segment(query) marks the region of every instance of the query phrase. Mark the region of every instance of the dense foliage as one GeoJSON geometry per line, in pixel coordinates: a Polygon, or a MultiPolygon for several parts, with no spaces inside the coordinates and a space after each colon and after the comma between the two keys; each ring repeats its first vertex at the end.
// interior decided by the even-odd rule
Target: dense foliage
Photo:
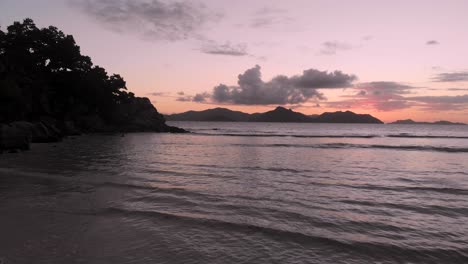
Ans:
{"type": "Polygon", "coordinates": [[[22,22],[16,22],[8,27],[4,33],[0,27],[0,123],[18,120],[37,120],[43,116],[53,117],[57,120],[74,120],[76,116],[96,115],[108,122],[116,122],[124,117],[119,116],[118,106],[134,99],[134,94],[126,92],[126,84],[123,78],[116,74],[109,76],[105,69],[93,64],[90,58],[81,54],[80,49],[71,35],[67,35],[53,26],[39,29],[31,19],[26,19],[22,22]]]}

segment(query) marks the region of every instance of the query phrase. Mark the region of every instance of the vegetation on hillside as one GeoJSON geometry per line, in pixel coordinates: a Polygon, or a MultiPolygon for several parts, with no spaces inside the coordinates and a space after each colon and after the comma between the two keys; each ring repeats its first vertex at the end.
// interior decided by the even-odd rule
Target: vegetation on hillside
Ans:
{"type": "Polygon", "coordinates": [[[26,19],[22,22],[15,22],[4,30],[0,29],[0,123],[8,123],[21,120],[35,122],[44,117],[53,118],[59,125],[68,122],[74,122],[75,126],[79,128],[86,126],[92,130],[93,124],[85,124],[92,122],[97,122],[114,127],[126,127],[126,130],[167,130],[163,118],[151,104],[147,98],[137,98],[133,93],[127,92],[125,80],[118,74],[109,75],[104,68],[94,65],[90,57],[81,54],[80,49],[71,35],[66,35],[56,27],[38,28],[31,19],[26,19]],[[136,126],[133,122],[142,111],[146,113],[146,121],[153,123],[147,129],[141,120],[136,126]]]}

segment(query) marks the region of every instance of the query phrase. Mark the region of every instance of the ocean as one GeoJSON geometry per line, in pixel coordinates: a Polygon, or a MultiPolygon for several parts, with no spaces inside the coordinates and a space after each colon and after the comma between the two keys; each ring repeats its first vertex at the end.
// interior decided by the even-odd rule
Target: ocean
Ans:
{"type": "Polygon", "coordinates": [[[192,134],[170,134],[140,133],[121,135],[86,135],[68,138],[59,143],[32,145],[31,151],[0,155],[0,263],[411,263],[468,263],[468,126],[417,125],[255,123],[201,122],[170,122],[170,124],[190,130],[192,134]]]}

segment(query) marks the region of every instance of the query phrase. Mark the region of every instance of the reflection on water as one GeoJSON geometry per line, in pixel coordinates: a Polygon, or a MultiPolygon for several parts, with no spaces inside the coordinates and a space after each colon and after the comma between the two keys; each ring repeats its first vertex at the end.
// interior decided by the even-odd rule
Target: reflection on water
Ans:
{"type": "Polygon", "coordinates": [[[37,144],[28,152],[0,156],[0,259],[7,263],[317,263],[466,263],[468,259],[468,182],[468,140],[461,135],[468,135],[465,127],[432,126],[428,127],[368,125],[359,126],[303,124],[178,123],[196,133],[188,135],[154,134],[129,134],[125,137],[115,136],[81,136],[56,144],[37,144]],[[427,137],[387,137],[407,134],[427,137]],[[342,135],[338,137],[314,137],[318,135],[342,135]],[[259,136],[235,136],[231,134],[254,134],[259,136]],[[260,136],[273,133],[280,136],[260,136]]]}

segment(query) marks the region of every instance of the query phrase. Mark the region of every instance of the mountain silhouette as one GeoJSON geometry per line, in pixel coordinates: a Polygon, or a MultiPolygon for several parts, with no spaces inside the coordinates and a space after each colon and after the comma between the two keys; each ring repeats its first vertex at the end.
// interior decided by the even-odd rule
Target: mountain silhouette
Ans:
{"type": "Polygon", "coordinates": [[[401,124],[420,125],[467,125],[463,123],[462,123],[446,121],[444,120],[433,122],[418,122],[411,119],[407,119],[405,120],[398,120],[394,122],[390,123],[391,124],[401,124]]]}
{"type": "Polygon", "coordinates": [[[216,108],[200,111],[190,111],[178,114],[168,115],[165,116],[167,120],[182,121],[180,120],[187,121],[215,121],[238,122],[247,122],[250,116],[249,114],[237,111],[233,111],[225,108],[216,108]]]}
{"type": "Polygon", "coordinates": [[[190,111],[178,114],[168,115],[165,116],[166,120],[171,121],[219,121],[242,122],[259,122],[310,123],[369,123],[382,124],[383,122],[373,116],[366,114],[356,114],[350,111],[342,112],[327,112],[320,115],[314,115],[308,116],[302,113],[293,111],[293,110],[278,106],[273,110],[262,113],[249,114],[237,111],[233,111],[225,108],[208,109],[203,111],[190,111]]]}
{"type": "Polygon", "coordinates": [[[384,123],[380,120],[368,114],[357,114],[353,112],[349,111],[341,112],[343,111],[340,111],[336,112],[326,112],[322,114],[315,118],[312,122],[317,123],[369,123],[382,124],[384,123]]]}
{"type": "Polygon", "coordinates": [[[250,115],[249,121],[252,122],[295,122],[299,123],[304,122],[310,122],[311,118],[301,113],[292,111],[291,109],[287,109],[279,106],[278,107],[271,111],[270,111],[263,113],[257,113],[250,115]]]}

